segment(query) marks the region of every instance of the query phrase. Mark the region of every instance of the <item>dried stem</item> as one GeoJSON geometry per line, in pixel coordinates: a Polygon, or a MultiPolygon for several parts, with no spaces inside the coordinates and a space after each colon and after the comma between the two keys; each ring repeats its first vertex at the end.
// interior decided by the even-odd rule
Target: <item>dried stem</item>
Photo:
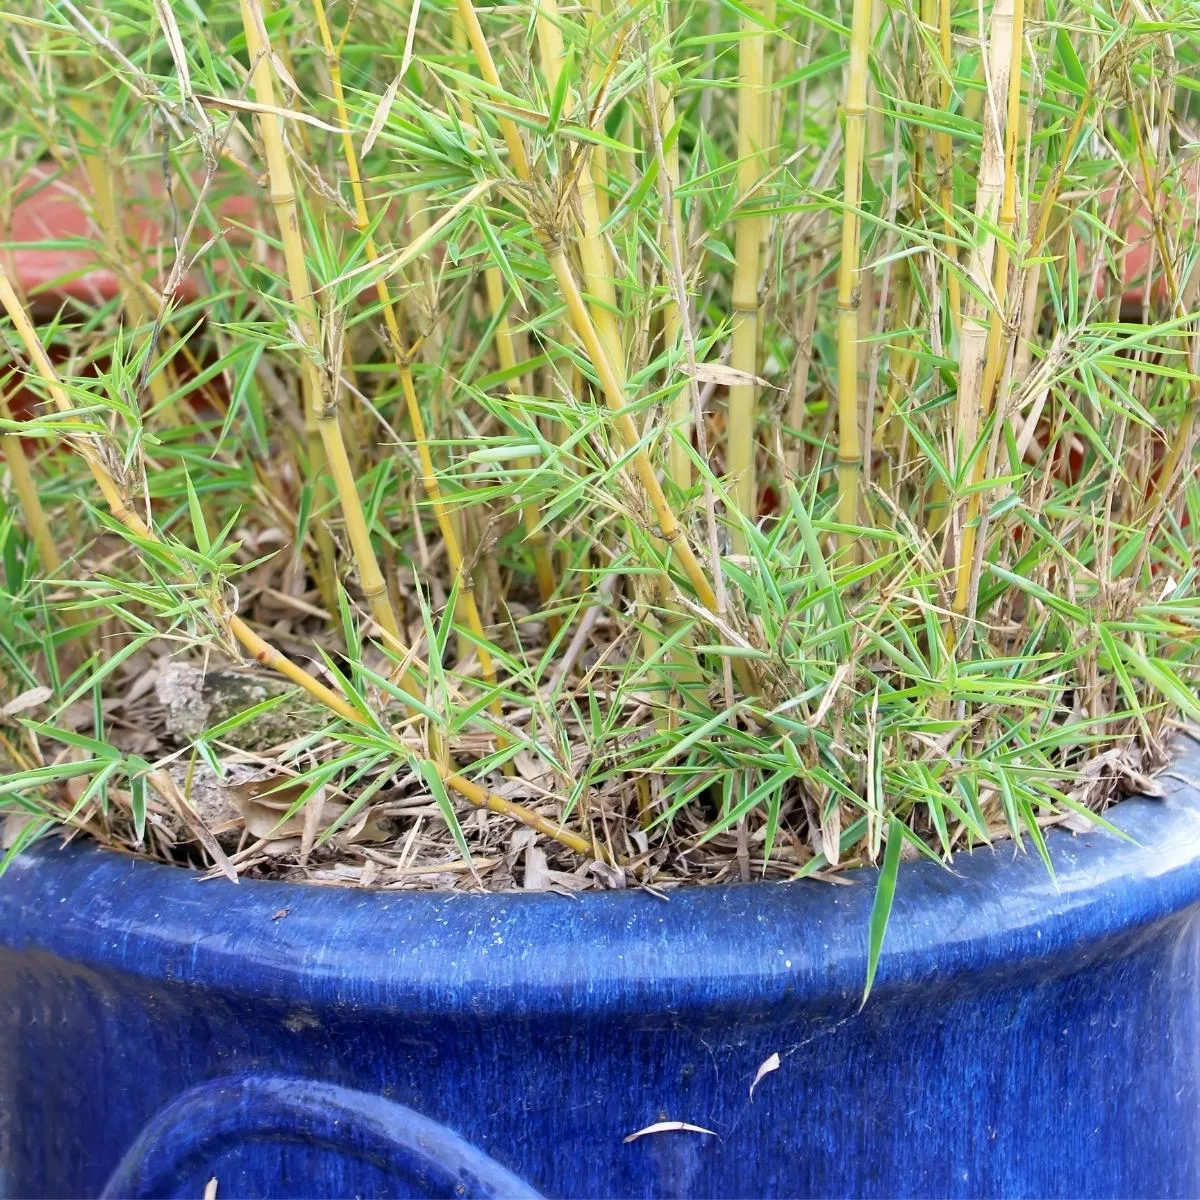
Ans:
{"type": "MultiPolygon", "coordinates": [[[[1007,99],[1001,208],[992,267],[993,307],[984,342],[984,369],[975,403],[976,415],[970,440],[963,439],[962,450],[969,454],[991,411],[995,390],[1006,348],[1002,335],[1007,297],[1009,269],[1009,247],[1015,226],[1017,181],[1016,143],[1020,120],[1024,0],[1007,0],[1011,29],[1007,51],[1007,99]]],[[[979,490],[973,490],[969,497],[959,550],[953,608],[958,617],[966,614],[975,576],[975,551],[980,512],[979,490]]],[[[969,323],[964,325],[963,342],[971,335],[971,372],[960,374],[960,406],[964,397],[963,384],[968,380],[974,386],[978,332],[978,300],[974,295],[968,305],[969,323]]],[[[993,37],[1005,35],[1003,2],[993,12],[993,37]]],[[[982,454],[976,454],[971,474],[973,485],[981,483],[985,466],[982,454]]],[[[983,162],[990,165],[992,144],[985,127],[983,162]]],[[[981,223],[991,224],[991,213],[980,214],[981,223]]],[[[993,75],[994,98],[1002,86],[993,75]]],[[[997,60],[1006,47],[995,47],[997,60]]],[[[990,233],[984,233],[985,241],[992,241],[990,233]]],[[[980,190],[985,186],[981,173],[980,190]]]]}

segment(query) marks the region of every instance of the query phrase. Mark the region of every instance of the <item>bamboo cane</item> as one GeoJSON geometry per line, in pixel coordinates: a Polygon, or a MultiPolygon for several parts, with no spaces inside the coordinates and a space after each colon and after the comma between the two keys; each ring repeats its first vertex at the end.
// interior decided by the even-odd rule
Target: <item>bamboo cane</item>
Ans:
{"type": "Polygon", "coordinates": [[[398,639],[399,629],[365,520],[338,419],[337,405],[316,357],[319,348],[317,312],[309,280],[297,212],[296,199],[276,105],[269,43],[256,0],[240,0],[253,88],[258,105],[272,203],[278,219],[290,291],[296,312],[296,324],[304,344],[302,351],[304,375],[308,392],[306,414],[319,434],[325,458],[338,495],[363,594],[379,626],[398,639]]]}
{"type": "MultiPolygon", "coordinates": [[[[1010,258],[1009,247],[1016,219],[1017,168],[1016,153],[1020,116],[1023,43],[1024,0],[1012,0],[1002,197],[992,276],[994,303],[987,332],[984,369],[977,402],[979,426],[985,423],[990,412],[1005,350],[1003,327],[1007,299],[1010,258]]],[[[969,498],[960,547],[953,610],[960,617],[966,613],[972,588],[980,505],[979,492],[974,490],[969,498]]],[[[983,456],[978,454],[972,472],[972,483],[982,482],[985,466],[983,456]]]]}
{"type": "MultiPolygon", "coordinates": [[[[1005,184],[1005,149],[1010,77],[1015,73],[1019,100],[1020,44],[1014,46],[1015,4],[1024,0],[995,0],[987,32],[989,97],[983,107],[983,134],[975,208],[975,232],[967,271],[973,286],[965,308],[961,334],[956,426],[956,452],[973,473],[978,467],[978,436],[987,414],[988,399],[983,391],[989,322],[989,295],[993,293],[993,274],[996,261],[997,221],[1005,184]]],[[[964,528],[958,545],[956,594],[965,587],[963,572],[969,577],[974,549],[973,535],[964,528]]],[[[947,527],[948,536],[954,533],[954,522],[947,527]]]]}
{"type": "MultiPolygon", "coordinates": [[[[31,537],[37,549],[41,569],[50,574],[57,574],[62,564],[29,464],[20,435],[15,433],[4,433],[0,438],[0,450],[8,467],[15,493],[31,537]]],[[[0,393],[0,417],[12,419],[7,394],[0,393]]]]}
{"type": "MultiPolygon", "coordinates": [[[[953,140],[948,130],[937,129],[933,135],[939,202],[943,212],[943,227],[947,240],[946,253],[956,259],[953,248],[954,230],[953,212],[954,198],[953,169],[953,140]]],[[[939,85],[939,104],[943,113],[949,113],[951,101],[952,33],[952,19],[951,0],[938,0],[938,40],[940,60],[939,85]]],[[[946,267],[946,279],[952,325],[956,331],[961,327],[961,284],[955,268],[956,260],[946,267]]]]}
{"type": "MultiPolygon", "coordinates": [[[[858,349],[858,273],[861,253],[859,215],[866,130],[866,104],[872,9],[872,0],[854,0],[845,104],[845,142],[842,235],[837,300],[838,392],[838,522],[845,527],[858,524],[860,480],[862,467],[859,420],[858,349]]],[[[839,544],[844,552],[854,547],[853,534],[845,530],[839,534],[839,544]]]]}

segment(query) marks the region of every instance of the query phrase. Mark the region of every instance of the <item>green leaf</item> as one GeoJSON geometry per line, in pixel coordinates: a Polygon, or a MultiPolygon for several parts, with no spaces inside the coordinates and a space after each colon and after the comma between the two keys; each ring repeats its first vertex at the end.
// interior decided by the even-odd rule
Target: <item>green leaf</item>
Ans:
{"type": "Polygon", "coordinates": [[[449,829],[458,848],[466,861],[470,862],[472,857],[469,847],[444,783],[433,763],[425,759],[420,759],[417,765],[449,829]]]}
{"type": "Polygon", "coordinates": [[[866,978],[862,1002],[864,1006],[873,984],[892,908],[898,875],[902,845],[904,840],[901,821],[893,814],[889,819],[889,830],[869,921],[868,957],[866,978]]]}

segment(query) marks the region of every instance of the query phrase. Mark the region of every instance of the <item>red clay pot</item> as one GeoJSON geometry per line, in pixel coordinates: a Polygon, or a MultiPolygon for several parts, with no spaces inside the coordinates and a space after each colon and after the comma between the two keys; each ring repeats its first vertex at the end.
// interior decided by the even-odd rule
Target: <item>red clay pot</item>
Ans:
{"type": "MultiPolygon", "coordinates": [[[[92,305],[112,299],[120,289],[116,274],[103,263],[95,248],[101,236],[90,215],[90,185],[85,173],[78,169],[66,174],[48,163],[31,166],[16,187],[15,199],[3,231],[3,242],[17,245],[7,252],[7,265],[35,308],[71,299],[92,305]]],[[[122,178],[119,189],[120,217],[130,253],[141,255],[140,272],[152,285],[165,286],[174,258],[162,177],[151,171],[122,178]]],[[[250,246],[252,238],[245,230],[262,223],[262,204],[258,197],[227,187],[215,206],[225,228],[227,241],[250,246]]],[[[177,298],[195,300],[200,282],[194,274],[185,277],[177,298]]],[[[212,231],[200,225],[194,232],[192,251],[199,250],[212,231]]],[[[186,198],[180,200],[180,225],[185,227],[190,213],[186,198]]]]}
{"type": "MultiPolygon", "coordinates": [[[[37,317],[50,317],[68,300],[92,306],[110,301],[119,294],[120,280],[98,252],[101,234],[90,213],[90,182],[82,168],[65,173],[53,164],[39,163],[28,169],[17,184],[12,204],[0,232],[6,266],[37,317]]],[[[123,177],[119,185],[120,215],[127,253],[140,259],[132,266],[152,287],[161,288],[168,282],[175,256],[161,174],[142,172],[123,177]]],[[[224,245],[214,248],[213,254],[227,253],[231,245],[248,254],[255,252],[253,230],[263,223],[263,200],[223,179],[213,204],[224,228],[224,245]]],[[[10,411],[16,419],[28,419],[40,399],[32,390],[18,387],[8,397],[10,411]]],[[[185,276],[174,298],[182,303],[196,300],[203,278],[196,271],[185,276]]],[[[195,254],[211,236],[211,228],[198,223],[187,251],[195,254]]],[[[191,211],[188,197],[179,198],[180,224],[185,229],[191,211]]],[[[183,359],[177,360],[176,374],[185,377],[190,373],[183,359]]],[[[7,372],[0,365],[0,387],[5,387],[7,372]]],[[[53,361],[60,360],[55,348],[49,350],[53,361]]]]}

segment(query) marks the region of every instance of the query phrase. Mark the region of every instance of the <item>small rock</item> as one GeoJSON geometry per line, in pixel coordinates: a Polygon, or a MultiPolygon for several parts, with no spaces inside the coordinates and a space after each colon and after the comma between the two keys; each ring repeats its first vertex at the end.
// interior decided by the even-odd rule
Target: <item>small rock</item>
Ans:
{"type": "Polygon", "coordinates": [[[232,787],[258,775],[260,769],[251,764],[227,763],[225,777],[218,776],[206,762],[198,759],[194,763],[176,762],[169,766],[168,773],[206,826],[214,830],[231,822],[241,823],[241,816],[232,787]]]}
{"type": "MultiPolygon", "coordinates": [[[[168,732],[180,741],[191,742],[216,725],[270,698],[291,691],[291,685],[270,676],[230,670],[204,672],[189,664],[167,660],[160,668],[155,690],[158,700],[166,709],[165,721],[168,732]]],[[[222,740],[240,749],[260,751],[295,738],[310,725],[303,702],[298,698],[286,701],[230,731],[222,740]]]]}

